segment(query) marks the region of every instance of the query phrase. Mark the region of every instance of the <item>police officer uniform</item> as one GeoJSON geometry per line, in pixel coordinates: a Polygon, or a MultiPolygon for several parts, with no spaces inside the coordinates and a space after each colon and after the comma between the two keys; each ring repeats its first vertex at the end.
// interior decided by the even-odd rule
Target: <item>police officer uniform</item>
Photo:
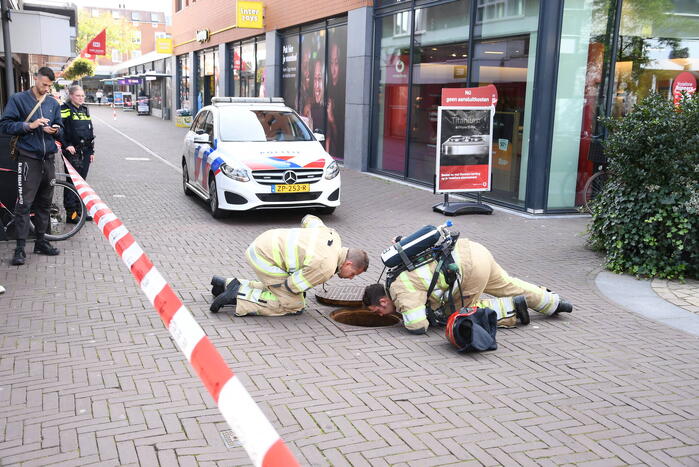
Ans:
{"type": "MultiPolygon", "coordinates": [[[[63,137],[61,141],[63,154],[84,180],[87,176],[90,164],[90,158],[94,153],[94,133],[93,126],[88,108],[84,105],[76,107],[72,102],[68,101],[61,106],[61,113],[64,129],[63,137]],[[72,146],[76,149],[75,154],[71,154],[67,149],[68,146],[72,146]]],[[[76,212],[80,207],[80,201],[74,194],[70,193],[66,190],[64,193],[64,205],[68,214],[68,219],[71,220],[71,214],[75,219],[77,216],[76,212]]]]}
{"type": "MultiPolygon", "coordinates": [[[[545,289],[508,275],[495,260],[487,248],[478,243],[462,238],[457,241],[452,253],[453,259],[459,270],[460,283],[453,284],[452,294],[455,306],[477,306],[494,308],[500,319],[508,319],[507,326],[511,325],[514,306],[510,297],[523,295],[529,308],[548,316],[568,309],[558,308],[562,301],[558,295],[545,289]],[[498,300],[484,300],[480,298],[483,293],[505,298],[498,300]],[[463,296],[463,302],[458,296],[463,296]]],[[[449,287],[443,273],[440,273],[433,291],[429,297],[426,296],[438,263],[433,261],[411,271],[404,271],[389,285],[387,293],[402,316],[405,328],[414,333],[424,333],[429,326],[426,305],[435,310],[445,305],[446,293],[449,287]]]]}
{"type": "Polygon", "coordinates": [[[316,216],[308,215],[303,218],[302,228],[268,230],[257,237],[246,251],[246,259],[255,271],[258,281],[248,280],[227,279],[227,293],[232,281],[236,281],[237,291],[234,302],[225,293],[218,296],[211,305],[211,312],[217,312],[222,305],[237,302],[236,316],[253,315],[276,316],[300,313],[305,307],[305,291],[327,281],[338,272],[341,265],[346,261],[348,249],[341,246],[341,238],[334,229],[329,228],[316,216]]]}

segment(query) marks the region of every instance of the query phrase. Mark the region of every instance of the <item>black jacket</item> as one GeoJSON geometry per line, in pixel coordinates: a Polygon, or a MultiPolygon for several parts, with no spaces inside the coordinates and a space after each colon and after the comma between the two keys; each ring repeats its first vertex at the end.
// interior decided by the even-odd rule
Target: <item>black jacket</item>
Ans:
{"type": "Polygon", "coordinates": [[[50,95],[46,96],[40,107],[36,111],[30,120],[32,122],[40,118],[49,118],[49,125],[60,125],[58,133],[51,135],[45,133],[41,127],[30,131],[29,124],[24,121],[38,101],[31,90],[17,93],[11,96],[4,110],[0,123],[0,132],[14,136],[20,136],[17,146],[23,156],[41,160],[56,153],[58,149],[55,142],[62,137],[62,123],[59,103],[50,95]]]}
{"type": "Polygon", "coordinates": [[[76,107],[71,102],[66,102],[61,107],[61,113],[64,130],[61,140],[64,155],[69,156],[69,153],[65,150],[69,146],[74,146],[80,155],[87,156],[94,154],[94,133],[92,121],[87,106],[83,105],[76,107]]]}

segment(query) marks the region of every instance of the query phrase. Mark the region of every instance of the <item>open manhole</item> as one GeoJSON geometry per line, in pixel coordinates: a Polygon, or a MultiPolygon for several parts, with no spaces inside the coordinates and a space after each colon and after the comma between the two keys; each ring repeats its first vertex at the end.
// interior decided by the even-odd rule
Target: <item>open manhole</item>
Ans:
{"type": "Polygon", "coordinates": [[[330,313],[331,319],[340,323],[354,326],[369,327],[378,327],[391,326],[397,324],[401,318],[396,315],[390,315],[382,316],[363,308],[344,308],[330,313]]]}

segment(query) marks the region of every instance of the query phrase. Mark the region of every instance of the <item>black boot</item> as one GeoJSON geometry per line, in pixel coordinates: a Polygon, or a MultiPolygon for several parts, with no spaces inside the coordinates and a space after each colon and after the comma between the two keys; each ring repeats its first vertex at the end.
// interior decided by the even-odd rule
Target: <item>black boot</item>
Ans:
{"type": "Polygon", "coordinates": [[[36,239],[34,247],[34,253],[46,255],[50,256],[54,256],[59,255],[60,252],[58,248],[52,246],[48,241],[42,237],[36,239]]]}
{"type": "Polygon", "coordinates": [[[223,276],[214,275],[211,280],[212,289],[211,290],[212,295],[215,297],[219,295],[225,291],[226,285],[225,287],[226,278],[222,277],[223,276]]]}
{"type": "Polygon", "coordinates": [[[553,315],[556,315],[560,313],[572,313],[573,309],[573,305],[565,300],[561,299],[560,298],[559,304],[555,311],[554,311],[553,315]]]}
{"type": "Polygon", "coordinates": [[[24,265],[26,261],[26,254],[23,246],[17,246],[14,252],[13,259],[12,257],[11,264],[14,265],[24,265]]]}
{"type": "Polygon", "coordinates": [[[225,290],[215,298],[210,307],[210,311],[217,314],[221,307],[225,305],[235,305],[237,302],[237,295],[241,284],[238,280],[234,278],[228,285],[225,290]]]}
{"type": "Polygon", "coordinates": [[[513,301],[516,315],[522,325],[528,325],[530,322],[530,317],[527,304],[526,299],[523,295],[518,295],[513,298],[513,301]]]}

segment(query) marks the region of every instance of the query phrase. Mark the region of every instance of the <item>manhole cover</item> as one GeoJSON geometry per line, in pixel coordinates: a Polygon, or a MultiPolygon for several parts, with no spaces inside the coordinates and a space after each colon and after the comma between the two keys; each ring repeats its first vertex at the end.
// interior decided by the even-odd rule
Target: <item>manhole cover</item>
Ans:
{"type": "Polygon", "coordinates": [[[330,314],[331,319],[341,323],[354,326],[369,327],[381,327],[394,325],[400,321],[400,317],[396,315],[390,315],[382,316],[362,308],[351,308],[347,309],[342,309],[334,311],[330,314]]]}
{"type": "Polygon", "coordinates": [[[316,292],[316,299],[323,304],[333,306],[343,306],[358,307],[362,306],[362,299],[365,287],[361,286],[340,286],[336,287],[327,287],[327,291],[322,289],[316,292]]]}

